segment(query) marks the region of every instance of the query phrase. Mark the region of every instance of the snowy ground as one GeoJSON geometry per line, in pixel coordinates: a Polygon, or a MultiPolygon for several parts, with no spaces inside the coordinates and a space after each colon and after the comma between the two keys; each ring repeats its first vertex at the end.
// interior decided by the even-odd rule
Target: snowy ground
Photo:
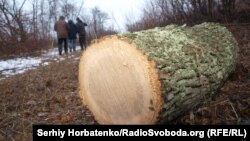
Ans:
{"type": "MultiPolygon", "coordinates": [[[[0,60],[0,80],[10,77],[14,75],[23,73],[27,71],[28,70],[34,69],[39,66],[45,66],[50,64],[52,60],[56,61],[57,62],[61,61],[65,59],[65,55],[59,56],[58,53],[58,49],[56,48],[52,49],[51,49],[45,52],[39,57],[34,57],[18,58],[6,60],[0,60]]],[[[67,57],[73,57],[77,60],[79,60],[79,57],[77,57],[73,54],[75,53],[69,53],[67,57]]],[[[77,47],[77,49],[80,49],[80,47],[77,47]]]]}

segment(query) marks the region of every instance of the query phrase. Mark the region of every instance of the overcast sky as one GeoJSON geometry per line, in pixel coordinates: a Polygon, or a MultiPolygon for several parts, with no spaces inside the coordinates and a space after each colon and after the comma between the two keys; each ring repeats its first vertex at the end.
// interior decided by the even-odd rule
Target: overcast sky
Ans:
{"type": "MultiPolygon", "coordinates": [[[[108,23],[108,25],[113,25],[117,30],[121,31],[125,31],[125,24],[128,23],[132,23],[136,21],[140,18],[142,14],[142,10],[144,7],[147,0],[69,0],[71,2],[78,6],[79,9],[81,5],[83,1],[84,1],[84,3],[81,12],[85,12],[89,14],[90,14],[92,8],[97,7],[102,11],[108,14],[110,19],[108,23]]],[[[25,9],[30,10],[32,9],[32,0],[28,0],[30,1],[27,1],[24,7],[25,9]]],[[[18,0],[18,1],[20,5],[23,0],[18,0]]]]}
{"type": "Polygon", "coordinates": [[[123,31],[125,30],[125,24],[131,22],[133,22],[139,19],[142,13],[142,10],[145,4],[145,1],[147,0],[84,0],[84,9],[86,9],[89,13],[91,8],[97,7],[101,10],[105,12],[109,15],[109,19],[110,18],[112,23],[116,29],[123,31]]]}

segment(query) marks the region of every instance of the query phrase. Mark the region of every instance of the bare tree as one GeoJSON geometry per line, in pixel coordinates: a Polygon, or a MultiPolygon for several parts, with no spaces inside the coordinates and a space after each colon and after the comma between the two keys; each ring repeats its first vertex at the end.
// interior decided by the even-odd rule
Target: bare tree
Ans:
{"type": "Polygon", "coordinates": [[[141,20],[133,24],[128,24],[127,27],[130,30],[135,30],[146,29],[151,28],[157,26],[164,26],[173,23],[178,24],[182,24],[186,23],[191,25],[196,24],[203,22],[219,22],[224,23],[239,22],[243,21],[244,22],[250,22],[250,5],[248,0],[149,0],[148,4],[144,10],[144,14],[141,20]]]}
{"type": "Polygon", "coordinates": [[[38,37],[38,33],[37,35],[38,31],[38,9],[39,11],[38,6],[38,0],[33,0],[32,3],[32,28],[34,40],[35,39],[39,38],[38,37]]]}
{"type": "Polygon", "coordinates": [[[48,12],[49,18],[48,16],[49,20],[49,23],[54,23],[58,20],[57,19],[59,12],[58,11],[58,7],[59,1],[57,0],[49,0],[48,3],[49,7],[48,5],[49,9],[49,14],[48,12]]]}
{"type": "Polygon", "coordinates": [[[45,4],[45,1],[43,0],[41,1],[40,2],[40,7],[39,5],[40,9],[39,17],[40,25],[41,33],[40,38],[42,39],[46,39],[48,38],[48,34],[46,33],[49,33],[48,26],[49,28],[47,20],[48,21],[47,19],[46,21],[46,17],[45,6],[46,8],[45,4]]]}
{"type": "Polygon", "coordinates": [[[100,10],[100,9],[96,7],[92,9],[92,15],[93,25],[94,31],[97,37],[100,37],[101,33],[101,32],[105,30],[105,25],[108,19],[109,19],[108,14],[100,10]]]}
{"type": "Polygon", "coordinates": [[[26,38],[26,33],[24,24],[25,20],[25,16],[23,11],[23,7],[26,2],[26,0],[21,1],[21,3],[22,4],[18,5],[16,0],[13,0],[11,4],[8,0],[1,0],[0,3],[0,10],[2,14],[3,12],[2,20],[4,23],[2,24],[5,24],[5,30],[7,30],[12,38],[14,41],[14,38],[17,42],[19,40],[23,42],[26,38]]]}
{"type": "Polygon", "coordinates": [[[63,0],[62,3],[62,4],[61,8],[62,6],[61,10],[63,15],[68,19],[75,19],[77,16],[77,9],[75,5],[71,3],[67,0],[63,0]]]}

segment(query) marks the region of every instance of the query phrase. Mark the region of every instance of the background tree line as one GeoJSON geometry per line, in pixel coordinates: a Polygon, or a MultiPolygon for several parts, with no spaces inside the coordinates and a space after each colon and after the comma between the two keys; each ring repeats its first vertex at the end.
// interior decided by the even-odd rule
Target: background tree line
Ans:
{"type": "MultiPolygon", "coordinates": [[[[70,19],[75,21],[76,17],[79,17],[88,24],[87,29],[87,39],[89,43],[93,39],[106,35],[118,33],[111,24],[106,24],[111,20],[108,14],[95,7],[90,12],[86,12],[86,9],[83,8],[84,0],[78,1],[74,3],[72,0],[11,0],[0,0],[0,56],[12,54],[24,54],[35,51],[52,47],[52,41],[57,37],[53,29],[54,24],[60,15],[64,15],[68,21],[70,19]]],[[[227,24],[234,23],[249,23],[250,19],[250,0],[145,0],[147,4],[143,10],[143,14],[140,20],[136,22],[129,22],[134,15],[129,16],[126,25],[127,31],[135,31],[152,28],[158,26],[165,26],[169,24],[187,24],[192,25],[204,22],[218,22],[227,24]]]]}
{"type": "Polygon", "coordinates": [[[126,26],[129,31],[134,31],[151,28],[157,26],[165,26],[169,24],[187,24],[191,25],[198,24],[204,22],[216,22],[229,24],[230,23],[246,23],[250,22],[250,0],[148,0],[147,5],[144,9],[142,19],[135,23],[128,23],[126,26]]]}
{"type": "Polygon", "coordinates": [[[65,16],[68,21],[70,19],[76,22],[76,18],[79,17],[85,21],[88,25],[87,28],[88,36],[88,41],[92,40],[93,38],[97,38],[104,35],[116,33],[116,32],[112,26],[107,27],[105,23],[109,20],[108,14],[104,12],[97,8],[93,8],[90,13],[86,13],[85,9],[83,8],[84,0],[74,3],[69,0],[11,0],[0,0],[0,55],[21,54],[25,54],[29,53],[43,49],[52,48],[52,41],[56,39],[56,35],[54,31],[54,24],[58,19],[61,15],[65,16]]]}

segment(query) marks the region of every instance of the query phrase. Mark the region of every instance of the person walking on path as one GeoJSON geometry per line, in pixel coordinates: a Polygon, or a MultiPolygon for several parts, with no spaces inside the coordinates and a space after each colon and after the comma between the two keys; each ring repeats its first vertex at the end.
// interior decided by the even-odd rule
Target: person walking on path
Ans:
{"type": "Polygon", "coordinates": [[[58,47],[59,55],[62,55],[62,44],[64,44],[64,50],[66,55],[68,53],[68,49],[67,40],[69,28],[68,24],[65,22],[65,18],[62,16],[61,15],[59,19],[56,23],[55,22],[54,29],[57,33],[57,35],[58,43],[57,41],[58,47]]]}
{"type": "Polygon", "coordinates": [[[79,35],[79,43],[81,47],[81,50],[83,50],[87,47],[86,42],[86,35],[85,26],[86,26],[88,25],[81,20],[82,19],[77,18],[77,24],[76,22],[78,37],[79,35]]]}
{"type": "Polygon", "coordinates": [[[68,23],[69,27],[68,40],[68,44],[70,51],[71,53],[73,49],[74,53],[76,50],[76,42],[77,28],[73,21],[71,20],[69,20],[68,23]]]}

